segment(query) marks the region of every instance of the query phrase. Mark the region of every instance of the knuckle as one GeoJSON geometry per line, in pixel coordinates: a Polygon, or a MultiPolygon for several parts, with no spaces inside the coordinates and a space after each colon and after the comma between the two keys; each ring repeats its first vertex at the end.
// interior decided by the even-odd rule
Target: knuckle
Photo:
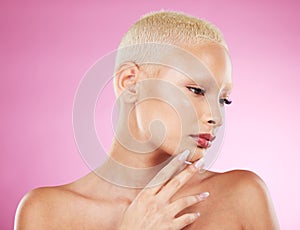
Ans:
{"type": "Polygon", "coordinates": [[[177,168],[181,166],[181,165],[184,163],[178,160],[179,159],[175,159],[171,161],[169,165],[169,166],[173,168],[177,168]]]}
{"type": "Polygon", "coordinates": [[[187,167],[186,171],[188,175],[189,174],[193,174],[198,170],[194,167],[196,166],[190,165],[192,166],[187,167]]]}
{"type": "Polygon", "coordinates": [[[197,196],[193,196],[191,199],[193,200],[193,203],[197,203],[197,202],[201,201],[201,199],[199,195],[195,195],[197,196]]]}
{"type": "Polygon", "coordinates": [[[170,180],[170,176],[169,173],[165,171],[161,171],[160,173],[159,171],[158,178],[157,176],[158,181],[162,183],[168,180],[169,178],[170,180]]]}
{"type": "Polygon", "coordinates": [[[184,224],[186,225],[190,224],[195,220],[195,216],[192,214],[188,214],[188,216],[187,214],[183,220],[184,224]]]}
{"type": "Polygon", "coordinates": [[[197,203],[198,203],[198,198],[196,197],[186,197],[188,198],[184,198],[181,202],[181,206],[184,208],[188,207],[197,203]]]}
{"type": "Polygon", "coordinates": [[[167,229],[170,230],[174,230],[175,229],[172,225],[168,225],[167,229]]]}
{"type": "Polygon", "coordinates": [[[196,202],[197,204],[199,200],[198,199],[196,196],[192,196],[194,197],[190,197],[189,196],[187,205],[190,206],[195,204],[196,202]]]}
{"type": "Polygon", "coordinates": [[[149,193],[148,195],[148,191],[145,191],[141,193],[137,196],[136,200],[143,202],[144,202],[150,198],[149,193]]]}
{"type": "Polygon", "coordinates": [[[167,218],[170,214],[169,210],[165,208],[161,208],[160,211],[161,216],[164,216],[167,220],[167,218]]]}
{"type": "Polygon", "coordinates": [[[159,175],[162,180],[168,180],[170,177],[169,173],[165,171],[162,171],[160,175],[159,175]]]}
{"type": "Polygon", "coordinates": [[[180,188],[181,186],[181,180],[178,178],[174,178],[171,182],[172,187],[176,189],[180,188]]]}
{"type": "Polygon", "coordinates": [[[182,207],[186,207],[189,206],[190,203],[188,199],[184,199],[183,201],[182,199],[181,205],[182,207]]]}
{"type": "Polygon", "coordinates": [[[188,206],[195,203],[196,201],[196,197],[190,196],[183,198],[183,204],[186,206],[188,206]]]}
{"type": "Polygon", "coordinates": [[[152,205],[148,208],[151,209],[152,214],[153,213],[158,213],[156,212],[160,211],[161,207],[158,203],[152,203],[152,205]]]}
{"type": "Polygon", "coordinates": [[[170,224],[169,224],[164,228],[167,230],[173,230],[175,228],[170,224]]]}

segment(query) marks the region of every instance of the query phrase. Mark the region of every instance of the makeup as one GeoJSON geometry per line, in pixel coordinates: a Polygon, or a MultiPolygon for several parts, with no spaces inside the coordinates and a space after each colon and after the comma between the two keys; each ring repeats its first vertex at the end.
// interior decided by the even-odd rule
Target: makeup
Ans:
{"type": "Polygon", "coordinates": [[[210,147],[212,142],[215,138],[215,136],[214,136],[209,133],[202,133],[200,134],[190,135],[197,144],[198,147],[204,148],[208,148],[210,147]]]}

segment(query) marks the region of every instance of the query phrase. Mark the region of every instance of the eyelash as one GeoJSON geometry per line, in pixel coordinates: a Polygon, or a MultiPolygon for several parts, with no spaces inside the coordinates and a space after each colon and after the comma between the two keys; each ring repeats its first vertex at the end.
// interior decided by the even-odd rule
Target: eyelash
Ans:
{"type": "MultiPolygon", "coordinates": [[[[201,95],[204,96],[206,92],[204,89],[193,87],[188,86],[187,88],[192,92],[197,95],[201,95]]],[[[222,98],[220,99],[219,100],[220,104],[224,105],[224,104],[228,105],[232,103],[232,101],[226,98],[222,98]]]]}
{"type": "Polygon", "coordinates": [[[188,86],[187,88],[192,92],[197,95],[203,95],[203,97],[206,92],[204,89],[193,87],[188,86]]]}
{"type": "Polygon", "coordinates": [[[219,100],[220,104],[225,105],[223,104],[229,105],[233,102],[232,101],[225,98],[226,99],[221,99],[219,100]]]}

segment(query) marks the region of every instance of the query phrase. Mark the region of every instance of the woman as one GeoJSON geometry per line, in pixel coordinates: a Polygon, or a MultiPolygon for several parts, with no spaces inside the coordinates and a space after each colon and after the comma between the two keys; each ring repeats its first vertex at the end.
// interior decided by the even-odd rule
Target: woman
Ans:
{"type": "Polygon", "coordinates": [[[123,38],[118,51],[114,84],[116,94],[118,98],[119,114],[115,137],[109,153],[109,157],[99,168],[73,183],[61,186],[35,189],[26,195],[20,203],[16,217],[16,229],[175,229],[279,229],[275,214],[266,187],[261,179],[253,173],[248,171],[236,170],[223,173],[217,173],[203,170],[206,150],[214,144],[218,129],[224,124],[223,112],[225,104],[230,104],[229,96],[232,87],[231,74],[231,63],[227,46],[219,30],[208,22],[179,13],[171,12],[157,12],[145,16],[132,26],[123,38]]]}

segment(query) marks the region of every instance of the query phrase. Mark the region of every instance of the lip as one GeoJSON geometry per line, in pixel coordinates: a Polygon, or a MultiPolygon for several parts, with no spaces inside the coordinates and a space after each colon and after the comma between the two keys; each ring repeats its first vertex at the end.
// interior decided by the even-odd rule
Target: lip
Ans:
{"type": "Polygon", "coordinates": [[[200,133],[202,134],[190,135],[196,142],[198,146],[204,148],[208,148],[210,147],[212,142],[215,138],[215,136],[214,136],[209,133],[200,133]]]}

